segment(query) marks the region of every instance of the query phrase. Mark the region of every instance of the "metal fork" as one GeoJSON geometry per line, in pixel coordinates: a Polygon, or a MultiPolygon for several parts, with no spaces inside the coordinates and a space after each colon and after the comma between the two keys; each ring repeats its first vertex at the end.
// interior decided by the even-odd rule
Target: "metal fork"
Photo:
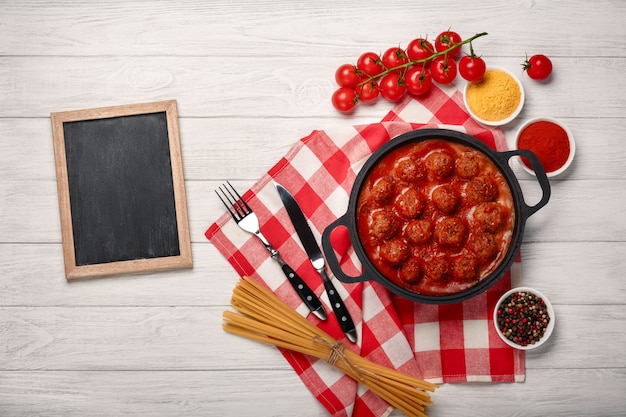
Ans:
{"type": "Polygon", "coordinates": [[[215,191],[233,219],[242,230],[254,235],[261,241],[272,257],[281,267],[285,275],[299,296],[311,311],[315,315],[321,320],[326,320],[327,314],[320,300],[311,289],[293,269],[280,257],[279,252],[275,249],[261,232],[258,217],[230,183],[226,182],[215,191]]]}

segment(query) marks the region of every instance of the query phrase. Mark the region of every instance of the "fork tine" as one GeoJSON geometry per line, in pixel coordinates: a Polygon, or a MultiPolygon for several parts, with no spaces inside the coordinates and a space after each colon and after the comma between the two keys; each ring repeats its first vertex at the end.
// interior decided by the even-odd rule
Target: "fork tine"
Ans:
{"type": "Polygon", "coordinates": [[[232,218],[238,223],[251,213],[252,213],[252,210],[228,180],[226,183],[221,185],[215,191],[219,198],[227,209],[232,218]]]}
{"type": "Polygon", "coordinates": [[[232,199],[233,207],[235,209],[244,217],[249,214],[252,210],[228,180],[226,183],[231,188],[226,188],[232,199]]]}
{"type": "Polygon", "coordinates": [[[236,222],[240,221],[240,217],[238,212],[237,211],[232,209],[232,204],[229,199],[221,185],[218,189],[218,190],[214,190],[228,211],[231,216],[236,222]],[[226,200],[228,200],[228,204],[227,202],[226,200]],[[219,189],[220,192],[218,192],[219,189]]]}

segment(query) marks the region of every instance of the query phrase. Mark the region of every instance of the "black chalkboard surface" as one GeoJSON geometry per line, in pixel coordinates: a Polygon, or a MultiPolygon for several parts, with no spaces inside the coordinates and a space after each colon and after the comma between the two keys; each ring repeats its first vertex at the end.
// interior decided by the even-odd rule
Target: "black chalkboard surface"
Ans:
{"type": "Polygon", "coordinates": [[[51,113],[63,238],[66,278],[71,279],[93,276],[188,267],[192,264],[176,106],[176,101],[170,101],[64,112],[51,113]]]}

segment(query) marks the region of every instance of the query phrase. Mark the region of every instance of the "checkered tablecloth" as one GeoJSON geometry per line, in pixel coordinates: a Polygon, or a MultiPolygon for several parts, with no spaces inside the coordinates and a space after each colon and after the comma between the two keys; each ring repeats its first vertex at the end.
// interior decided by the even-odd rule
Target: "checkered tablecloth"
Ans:
{"type": "MultiPolygon", "coordinates": [[[[242,231],[226,212],[206,230],[206,236],[233,266],[240,276],[246,275],[266,284],[278,296],[311,321],[354,351],[371,360],[436,383],[479,381],[488,382],[522,382],[525,376],[524,353],[504,345],[494,330],[491,315],[498,297],[511,287],[511,275],[520,272],[519,256],[505,277],[484,293],[464,302],[450,305],[428,305],[413,302],[394,295],[375,281],[346,285],[334,278],[334,283],[344,299],[357,327],[359,340],[355,346],[345,339],[329,306],[320,277],[310,264],[272,182],[276,180],[292,192],[301,205],[318,240],[326,226],[346,212],[351,188],[358,172],[369,156],[382,144],[405,132],[426,127],[438,127],[460,130],[480,139],[496,150],[506,150],[506,141],[500,129],[488,129],[477,124],[465,113],[461,93],[453,87],[433,87],[428,96],[418,99],[407,97],[378,123],[318,130],[297,141],[285,156],[242,195],[260,219],[262,232],[287,261],[321,298],[330,314],[328,320],[321,322],[309,312],[286,280],[281,270],[256,238],[242,231]]],[[[388,404],[327,363],[298,353],[280,350],[310,391],[328,410],[332,416],[376,417],[388,414],[390,410],[388,404]]],[[[348,242],[347,236],[337,232],[333,237],[333,246],[341,255],[341,266],[347,274],[358,275],[360,264],[348,242]]]]}

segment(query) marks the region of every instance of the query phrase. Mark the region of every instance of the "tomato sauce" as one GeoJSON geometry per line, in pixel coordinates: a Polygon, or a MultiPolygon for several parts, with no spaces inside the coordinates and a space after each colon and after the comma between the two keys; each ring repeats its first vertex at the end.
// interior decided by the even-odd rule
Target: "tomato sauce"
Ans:
{"type": "Polygon", "coordinates": [[[444,295],[457,293],[473,286],[494,271],[505,256],[512,238],[515,218],[512,193],[502,173],[486,155],[474,148],[440,139],[434,139],[404,145],[385,155],[366,177],[357,202],[357,228],[361,242],[370,261],[385,277],[404,288],[425,295],[444,295]]]}

